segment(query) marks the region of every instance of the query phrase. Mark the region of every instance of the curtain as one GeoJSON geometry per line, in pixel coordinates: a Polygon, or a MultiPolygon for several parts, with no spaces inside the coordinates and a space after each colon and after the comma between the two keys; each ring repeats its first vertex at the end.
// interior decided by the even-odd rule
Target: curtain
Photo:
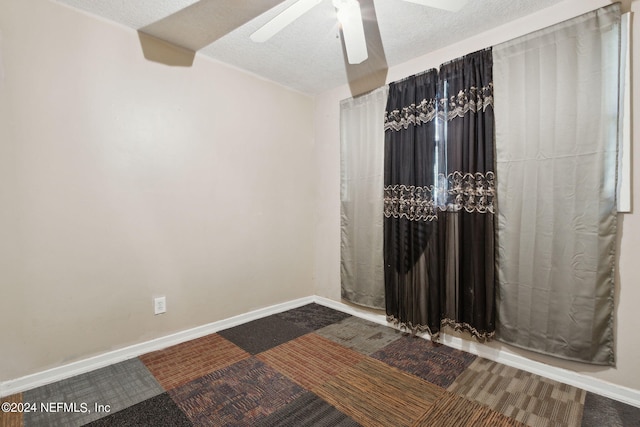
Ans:
{"type": "Polygon", "coordinates": [[[384,126],[384,111],[389,87],[385,86],[367,95],[342,101],[340,105],[341,111],[340,125],[341,133],[341,288],[342,298],[354,303],[373,308],[384,309],[383,237],[382,224],[383,198],[382,190],[383,184],[384,126]]]}
{"type": "Polygon", "coordinates": [[[414,332],[425,331],[437,336],[440,329],[442,273],[440,253],[442,249],[438,231],[438,210],[435,202],[434,191],[439,163],[436,158],[437,98],[438,74],[436,70],[430,70],[424,73],[390,84],[385,116],[384,167],[384,261],[385,305],[388,319],[414,332]]]}
{"type": "Polygon", "coordinates": [[[470,333],[481,341],[493,337],[495,330],[495,296],[494,205],[495,185],[492,50],[485,50],[468,55],[440,67],[440,76],[442,97],[445,102],[442,109],[447,119],[444,137],[446,141],[446,183],[447,189],[446,210],[440,217],[439,223],[445,243],[445,302],[443,324],[470,333]]]}
{"type": "Polygon", "coordinates": [[[388,319],[414,331],[427,331],[436,339],[443,325],[469,332],[480,340],[491,338],[495,331],[494,222],[494,160],[492,74],[492,58],[490,49],[471,54],[442,66],[440,72],[433,70],[390,84],[385,117],[384,234],[385,297],[388,319]]]}
{"type": "Polygon", "coordinates": [[[524,348],[569,359],[607,365],[614,365],[613,332],[614,255],[616,236],[616,184],[618,81],[619,5],[615,4],[495,47],[494,52],[498,217],[498,264],[497,333],[502,341],[524,348]]]}

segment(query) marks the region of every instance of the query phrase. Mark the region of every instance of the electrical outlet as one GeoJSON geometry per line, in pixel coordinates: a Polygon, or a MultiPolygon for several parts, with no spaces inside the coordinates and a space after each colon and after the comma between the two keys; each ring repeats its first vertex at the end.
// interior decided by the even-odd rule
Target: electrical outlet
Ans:
{"type": "Polygon", "coordinates": [[[154,314],[156,315],[161,314],[166,312],[166,297],[164,296],[160,296],[162,297],[158,297],[154,298],[154,314]]]}

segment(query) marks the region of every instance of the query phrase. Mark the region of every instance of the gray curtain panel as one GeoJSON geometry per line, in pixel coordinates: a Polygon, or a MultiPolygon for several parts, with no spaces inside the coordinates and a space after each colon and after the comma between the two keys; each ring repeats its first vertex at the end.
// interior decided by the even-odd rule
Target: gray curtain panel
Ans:
{"type": "Polygon", "coordinates": [[[384,309],[383,234],[382,227],[383,195],[384,111],[389,87],[385,86],[369,94],[342,101],[340,122],[341,134],[341,290],[342,298],[355,304],[378,309],[384,309]]]}
{"type": "Polygon", "coordinates": [[[524,348],[568,359],[607,365],[614,365],[613,326],[614,256],[616,236],[616,182],[619,39],[620,10],[617,3],[554,26],[494,47],[498,220],[497,243],[498,290],[497,297],[497,335],[500,340],[524,348]]]}

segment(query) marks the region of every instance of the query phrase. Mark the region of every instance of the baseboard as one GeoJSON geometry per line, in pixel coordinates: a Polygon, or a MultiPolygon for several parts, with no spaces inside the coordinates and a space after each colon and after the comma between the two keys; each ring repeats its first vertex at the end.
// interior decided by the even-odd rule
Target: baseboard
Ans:
{"type": "MultiPolygon", "coordinates": [[[[601,380],[562,368],[555,367],[542,363],[534,361],[520,355],[504,350],[498,350],[479,343],[444,334],[441,334],[441,342],[450,347],[465,351],[490,360],[547,378],[586,390],[636,407],[640,408],[640,391],[601,380]]],[[[325,298],[316,296],[313,302],[381,324],[393,326],[386,321],[386,316],[362,309],[346,304],[325,298]]],[[[428,334],[419,334],[422,338],[429,339],[428,334]]]]}
{"type": "MultiPolygon", "coordinates": [[[[190,340],[197,338],[264,317],[314,302],[379,324],[390,326],[383,314],[375,314],[370,311],[319,296],[310,296],[256,310],[236,316],[109,352],[79,361],[9,381],[0,382],[0,396],[7,396],[98,369],[113,364],[190,340]]],[[[589,391],[640,408],[640,391],[614,384],[578,373],[531,360],[517,354],[492,348],[475,342],[443,334],[442,343],[453,348],[466,351],[481,357],[589,391]]],[[[428,335],[422,333],[421,337],[429,339],[428,335]]]]}
{"type": "Polygon", "coordinates": [[[197,338],[264,317],[314,302],[314,297],[306,297],[252,311],[239,315],[151,340],[116,350],[51,369],[8,381],[0,382],[0,397],[8,396],[98,369],[174,345],[197,338]]]}

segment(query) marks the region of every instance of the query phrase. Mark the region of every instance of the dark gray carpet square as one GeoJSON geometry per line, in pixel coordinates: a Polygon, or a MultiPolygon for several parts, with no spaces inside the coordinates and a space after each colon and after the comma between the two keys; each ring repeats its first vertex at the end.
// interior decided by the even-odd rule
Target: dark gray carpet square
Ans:
{"type": "Polygon", "coordinates": [[[194,425],[201,426],[253,426],[256,419],[262,418],[282,408],[299,397],[305,390],[272,368],[255,358],[251,357],[174,389],[168,392],[170,397],[187,416],[194,425]]]}
{"type": "Polygon", "coordinates": [[[192,427],[191,423],[184,413],[181,411],[167,394],[165,393],[157,396],[93,422],[86,425],[92,427],[155,427],[159,425],[178,427],[192,427]]]}
{"type": "Polygon", "coordinates": [[[361,425],[313,393],[307,392],[283,408],[262,419],[256,421],[255,426],[258,427],[356,427],[361,425]]]}
{"type": "Polygon", "coordinates": [[[373,357],[395,367],[424,379],[443,388],[449,387],[460,374],[476,359],[475,355],[443,345],[414,336],[404,336],[371,355],[373,357]]]}
{"type": "Polygon", "coordinates": [[[640,427],[640,409],[587,391],[584,407],[581,427],[640,427]]]}
{"type": "Polygon", "coordinates": [[[291,340],[313,331],[311,329],[298,326],[274,315],[253,321],[231,328],[217,332],[220,335],[244,350],[253,355],[270,349],[291,340]]]}
{"type": "Polygon", "coordinates": [[[275,316],[295,324],[300,327],[313,330],[316,330],[340,321],[352,316],[349,314],[326,307],[318,304],[313,303],[277,314],[275,316]]]}

